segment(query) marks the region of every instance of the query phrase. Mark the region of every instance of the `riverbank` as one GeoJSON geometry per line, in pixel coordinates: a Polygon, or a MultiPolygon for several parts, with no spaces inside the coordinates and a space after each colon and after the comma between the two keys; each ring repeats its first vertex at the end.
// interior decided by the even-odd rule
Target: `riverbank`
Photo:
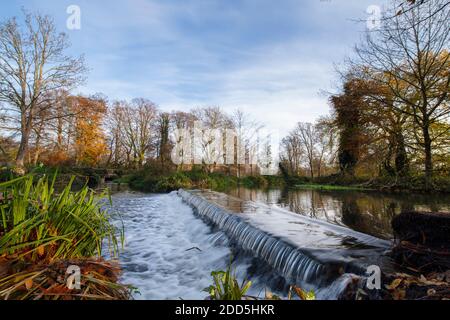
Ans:
{"type": "MultiPolygon", "coordinates": [[[[145,287],[142,298],[169,298],[182,293],[194,298],[203,298],[201,287],[207,285],[207,274],[212,270],[223,270],[229,261],[227,245],[219,255],[217,245],[226,240],[222,236],[222,230],[215,230],[212,235],[208,226],[195,219],[190,208],[182,203],[176,194],[160,195],[136,193],[127,193],[116,195],[114,209],[122,215],[110,223],[109,214],[98,206],[101,195],[85,187],[74,193],[70,183],[60,191],[53,191],[53,179],[39,179],[32,175],[0,185],[0,204],[4,206],[6,219],[0,220],[0,297],[8,299],[130,299],[131,287],[121,286],[121,282],[145,287]],[[125,274],[122,278],[119,265],[103,260],[96,252],[102,252],[102,244],[98,239],[110,239],[114,246],[105,249],[119,250],[120,239],[109,238],[121,232],[115,228],[116,222],[124,225],[131,232],[127,240],[127,252],[121,252],[121,266],[125,274]],[[74,265],[79,266],[81,274],[81,287],[91,290],[87,292],[73,291],[67,288],[67,268],[74,265]],[[182,283],[173,278],[167,282],[167,291],[160,291],[160,280],[168,271],[174,274],[178,271],[184,285],[174,287],[173,283],[182,283]],[[199,274],[190,274],[193,266],[198,267],[199,274]],[[149,233],[155,235],[150,242],[146,241],[149,233]],[[159,264],[155,260],[158,256],[165,257],[159,264]],[[205,257],[213,257],[218,252],[217,259],[210,260],[205,257]],[[144,275],[150,279],[143,284],[142,279],[144,275]],[[180,265],[189,267],[185,273],[180,265]],[[206,273],[198,283],[200,273],[206,273]],[[188,234],[181,233],[188,228],[188,234]],[[181,248],[178,243],[186,243],[181,248]],[[208,261],[207,267],[202,265],[208,261]],[[197,285],[193,287],[194,279],[197,285]]],[[[279,205],[282,199],[293,202],[285,209],[305,215],[305,205],[311,204],[311,216],[320,225],[323,217],[338,225],[343,224],[352,229],[367,234],[383,234],[381,224],[390,224],[391,214],[395,214],[391,199],[380,199],[380,203],[388,205],[390,211],[386,215],[386,221],[378,222],[373,218],[385,214],[374,203],[360,197],[366,193],[355,191],[314,189],[284,194],[279,187],[280,200],[271,194],[263,195],[264,200],[279,205]],[[325,199],[337,193],[342,199],[341,210],[327,213],[321,218],[322,211],[329,209],[327,204],[337,204],[336,199],[325,199]],[[374,209],[373,215],[367,208],[374,209]],[[368,206],[359,208],[363,203],[368,206]]],[[[383,298],[416,299],[445,297],[446,287],[434,279],[446,279],[447,273],[425,274],[426,282],[419,273],[416,278],[403,278],[396,274],[385,283],[394,289],[383,298]],[[428,282],[432,284],[423,293],[424,287],[428,282]],[[435,290],[437,294],[428,294],[428,290],[435,290]]],[[[193,171],[187,174],[173,173],[158,181],[177,179],[186,182],[200,184],[203,179],[211,179],[208,183],[217,187],[237,185],[245,181],[254,185],[272,185],[280,179],[271,177],[249,177],[245,179],[232,178],[218,174],[209,174],[193,171]]],[[[256,271],[255,295],[277,279],[274,274],[258,265],[256,271]]],[[[282,226],[283,219],[278,217],[271,223],[265,214],[261,221],[268,228],[282,226]]],[[[255,188],[249,188],[249,200],[262,202],[255,188]]],[[[243,259],[241,278],[245,279],[250,266],[243,259]]],[[[317,291],[317,298],[327,299],[326,292],[317,291]]],[[[132,176],[124,175],[116,181],[125,182],[132,176]]],[[[246,196],[244,190],[240,190],[238,195],[242,200],[246,196]]],[[[292,231],[290,223],[285,229],[292,231]]]]}
{"type": "Polygon", "coordinates": [[[1,207],[0,232],[0,299],[11,300],[35,299],[40,300],[83,300],[87,299],[122,300],[131,298],[132,288],[119,284],[120,268],[116,263],[103,259],[106,252],[113,258],[117,257],[122,243],[123,231],[111,222],[111,216],[103,207],[102,201],[106,195],[99,195],[85,186],[76,192],[71,191],[73,179],[57,194],[54,187],[56,178],[43,177],[36,180],[33,175],[30,175],[0,183],[0,203],[1,207]]]}
{"type": "Polygon", "coordinates": [[[128,183],[131,188],[138,191],[154,193],[165,193],[181,189],[211,189],[221,191],[242,186],[249,188],[267,188],[279,186],[283,186],[284,182],[282,178],[277,176],[249,176],[240,178],[219,173],[207,173],[201,170],[179,171],[164,173],[160,173],[150,169],[146,169],[123,177],[117,182],[128,183]]]}
{"type": "Polygon", "coordinates": [[[160,171],[148,168],[125,175],[117,181],[129,183],[132,189],[145,192],[168,192],[180,189],[212,189],[218,191],[222,191],[241,186],[248,188],[273,188],[302,189],[333,191],[377,191],[391,193],[411,192],[416,193],[450,193],[450,177],[441,176],[433,178],[431,188],[427,189],[424,176],[396,177],[398,178],[386,177],[371,178],[344,176],[339,174],[314,178],[294,176],[268,175],[238,177],[217,173],[208,173],[200,169],[194,169],[190,171],[160,171]]]}
{"type": "Polygon", "coordinates": [[[395,193],[402,192],[427,193],[436,193],[434,192],[450,193],[450,177],[441,176],[433,178],[431,188],[427,189],[424,176],[396,177],[398,178],[388,177],[366,178],[363,177],[345,176],[337,174],[312,179],[308,177],[290,176],[284,177],[285,184],[287,188],[302,189],[339,190],[350,190],[371,191],[391,192],[395,193]]]}
{"type": "MultiPolygon", "coordinates": [[[[235,176],[219,173],[208,173],[198,166],[188,171],[179,171],[172,167],[165,168],[151,165],[141,169],[73,167],[53,167],[41,166],[27,168],[29,173],[39,177],[44,175],[52,176],[57,172],[56,186],[64,187],[75,176],[72,184],[74,189],[78,189],[86,185],[91,188],[97,188],[106,182],[127,183],[135,191],[155,193],[165,193],[177,190],[181,188],[188,189],[212,189],[218,191],[223,191],[241,186],[248,188],[278,188],[332,191],[377,191],[391,193],[411,192],[416,193],[450,193],[450,176],[434,176],[430,189],[426,189],[425,177],[421,175],[402,177],[379,177],[375,178],[352,176],[337,174],[312,178],[303,176],[261,175],[248,176],[239,178],[235,176]]],[[[2,168],[0,172],[0,182],[8,180],[17,176],[12,169],[2,168]]]]}

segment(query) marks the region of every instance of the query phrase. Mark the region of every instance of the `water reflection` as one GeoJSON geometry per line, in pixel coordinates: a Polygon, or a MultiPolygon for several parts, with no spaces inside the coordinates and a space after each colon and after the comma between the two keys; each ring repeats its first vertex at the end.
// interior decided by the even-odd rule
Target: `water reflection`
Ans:
{"type": "Polygon", "coordinates": [[[389,194],[377,192],[347,191],[302,190],[276,189],[266,190],[241,188],[229,190],[228,194],[246,200],[258,201],[283,208],[293,212],[314,218],[325,220],[332,223],[349,227],[354,230],[387,239],[392,238],[391,219],[401,212],[414,210],[450,212],[450,195],[439,194],[435,195],[411,194],[389,194]]]}

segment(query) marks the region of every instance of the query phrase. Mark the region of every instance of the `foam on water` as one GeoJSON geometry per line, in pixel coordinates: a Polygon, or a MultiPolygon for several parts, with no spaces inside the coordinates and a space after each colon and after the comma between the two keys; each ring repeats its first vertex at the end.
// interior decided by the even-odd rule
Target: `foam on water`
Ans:
{"type": "Polygon", "coordinates": [[[290,284],[294,284],[306,289],[314,289],[320,299],[336,299],[346,292],[346,288],[355,280],[359,286],[364,284],[367,267],[376,262],[380,266],[389,267],[389,258],[384,254],[389,246],[389,242],[342,227],[296,215],[284,210],[269,207],[259,203],[247,202],[215,192],[200,190],[188,191],[180,190],[179,194],[185,201],[193,207],[198,215],[224,232],[236,247],[261,260],[273,268],[275,272],[284,277],[290,284]]]}
{"type": "Polygon", "coordinates": [[[204,299],[207,294],[201,291],[211,284],[211,271],[226,268],[230,252],[229,248],[225,245],[220,245],[213,241],[218,235],[211,232],[211,228],[193,215],[192,211],[176,194],[160,195],[133,195],[128,193],[115,195],[113,199],[114,209],[120,212],[125,226],[126,241],[124,250],[121,254],[120,259],[123,270],[122,282],[137,287],[142,295],[135,295],[135,299],[204,299]]]}
{"type": "MultiPolygon", "coordinates": [[[[166,195],[148,195],[127,193],[113,195],[113,203],[114,211],[120,213],[125,229],[125,246],[120,255],[120,261],[123,272],[121,282],[132,285],[138,289],[140,293],[135,295],[135,299],[150,300],[169,299],[202,300],[208,295],[202,290],[212,284],[211,272],[215,270],[225,270],[228,266],[232,255],[228,237],[220,230],[213,231],[211,227],[195,216],[191,208],[183,202],[175,193],[166,195]]],[[[249,275],[248,271],[254,262],[251,257],[243,256],[238,257],[234,254],[233,268],[239,281],[250,278],[253,284],[248,294],[254,296],[263,296],[265,290],[275,278],[269,269],[264,273],[260,270],[254,274],[249,275]]],[[[284,294],[271,287],[271,290],[281,296],[284,294]]]]}
{"type": "Polygon", "coordinates": [[[361,269],[353,263],[355,259],[363,261],[367,252],[378,252],[374,244],[379,241],[359,234],[350,234],[361,239],[362,248],[357,247],[348,248],[348,237],[335,237],[341,230],[332,229],[333,233],[324,226],[299,220],[283,212],[264,209],[265,214],[260,217],[256,215],[231,215],[211,202],[191,193],[182,192],[163,195],[150,195],[127,193],[113,195],[113,209],[120,213],[125,227],[125,247],[119,258],[123,271],[121,282],[138,288],[140,295],[135,295],[135,299],[203,299],[208,295],[202,290],[212,284],[211,271],[227,269],[232,251],[238,280],[249,279],[253,282],[249,295],[263,297],[266,288],[284,298],[290,284],[299,284],[303,289],[315,291],[318,299],[336,299],[352,280],[353,272],[361,274],[361,269]],[[320,250],[300,249],[298,240],[304,243],[321,243],[310,239],[322,239],[327,245],[320,250]],[[279,224],[288,226],[292,235],[286,238],[277,237],[279,224]],[[346,272],[340,276],[336,267],[343,267],[346,272]],[[275,228],[275,233],[268,232],[268,226],[275,228]],[[293,218],[302,224],[290,224],[293,218]],[[187,203],[195,207],[195,212],[187,203]]]}

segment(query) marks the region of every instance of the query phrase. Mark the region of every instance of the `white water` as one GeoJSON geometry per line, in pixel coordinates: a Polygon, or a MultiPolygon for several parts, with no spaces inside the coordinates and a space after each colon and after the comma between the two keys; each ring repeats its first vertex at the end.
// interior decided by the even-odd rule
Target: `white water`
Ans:
{"type": "MultiPolygon", "coordinates": [[[[211,227],[195,216],[191,208],[182,201],[175,193],[163,195],[148,195],[127,193],[113,195],[113,210],[120,213],[125,229],[125,246],[120,255],[120,261],[123,272],[121,282],[136,287],[140,293],[133,297],[138,300],[171,300],[175,299],[194,300],[203,300],[209,295],[202,290],[212,284],[211,272],[217,270],[225,270],[230,262],[231,253],[227,239],[222,232],[213,232],[211,227]]],[[[237,277],[241,281],[248,278],[247,270],[250,266],[250,259],[242,258],[233,263],[237,277]]],[[[259,276],[250,277],[253,283],[252,288],[248,294],[255,296],[263,296],[267,281],[267,277],[260,280],[259,276]]]]}
{"type": "Polygon", "coordinates": [[[213,235],[209,227],[193,215],[192,211],[176,194],[160,195],[135,195],[127,193],[113,196],[113,203],[114,209],[120,212],[125,226],[125,249],[121,254],[120,259],[123,270],[122,282],[137,287],[141,294],[134,297],[138,299],[204,299],[208,294],[201,291],[211,284],[210,271],[226,268],[227,262],[230,252],[226,246],[214,246],[210,239],[213,235]],[[195,247],[199,249],[188,250],[195,247]]]}
{"type": "MultiPolygon", "coordinates": [[[[140,293],[135,295],[134,299],[153,300],[177,299],[192,300],[203,300],[208,294],[202,290],[212,284],[211,272],[217,270],[225,270],[230,262],[231,251],[228,245],[229,241],[222,231],[214,232],[212,228],[194,214],[193,210],[175,193],[163,195],[150,195],[127,193],[113,195],[113,203],[114,211],[120,213],[125,229],[125,246],[120,255],[120,261],[123,272],[121,282],[136,287],[140,293]]],[[[254,260],[244,252],[239,252],[239,256],[233,263],[238,279],[251,279],[252,287],[248,295],[263,297],[265,289],[269,288],[281,297],[286,295],[286,282],[263,262],[254,260]]],[[[348,279],[339,278],[329,286],[316,286],[316,283],[302,283],[302,287],[307,290],[313,289],[316,293],[318,299],[336,299],[338,293],[342,291],[348,279]]]]}
{"type": "Polygon", "coordinates": [[[195,208],[198,215],[209,221],[229,236],[237,247],[265,262],[292,284],[297,285],[305,289],[312,289],[316,292],[319,299],[336,299],[345,294],[349,285],[363,286],[365,279],[365,271],[370,264],[381,263],[384,267],[389,265],[389,259],[385,255],[389,242],[345,228],[324,222],[293,214],[287,211],[269,207],[263,204],[254,202],[246,202],[220,193],[208,191],[187,191],[180,190],[179,194],[184,200],[195,208]]]}

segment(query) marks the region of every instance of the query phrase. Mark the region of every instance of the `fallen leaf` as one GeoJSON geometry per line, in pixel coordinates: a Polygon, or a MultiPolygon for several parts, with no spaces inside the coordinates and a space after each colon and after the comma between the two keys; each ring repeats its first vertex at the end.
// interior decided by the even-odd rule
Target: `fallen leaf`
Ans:
{"type": "Polygon", "coordinates": [[[39,256],[41,257],[43,256],[45,252],[45,247],[43,246],[39,246],[41,247],[38,247],[37,251],[39,256]]]}
{"type": "Polygon", "coordinates": [[[27,290],[30,290],[33,286],[33,279],[29,278],[31,279],[27,279],[25,282],[25,286],[27,290]]]}
{"type": "Polygon", "coordinates": [[[430,296],[432,296],[436,294],[436,290],[434,289],[430,289],[427,291],[427,295],[430,296]]]}
{"type": "Polygon", "coordinates": [[[302,300],[307,300],[306,293],[301,289],[295,286],[293,286],[293,288],[297,296],[302,300]]]}
{"type": "Polygon", "coordinates": [[[398,287],[399,287],[403,280],[404,279],[397,279],[396,279],[389,285],[385,287],[389,290],[394,290],[398,287]]]}

